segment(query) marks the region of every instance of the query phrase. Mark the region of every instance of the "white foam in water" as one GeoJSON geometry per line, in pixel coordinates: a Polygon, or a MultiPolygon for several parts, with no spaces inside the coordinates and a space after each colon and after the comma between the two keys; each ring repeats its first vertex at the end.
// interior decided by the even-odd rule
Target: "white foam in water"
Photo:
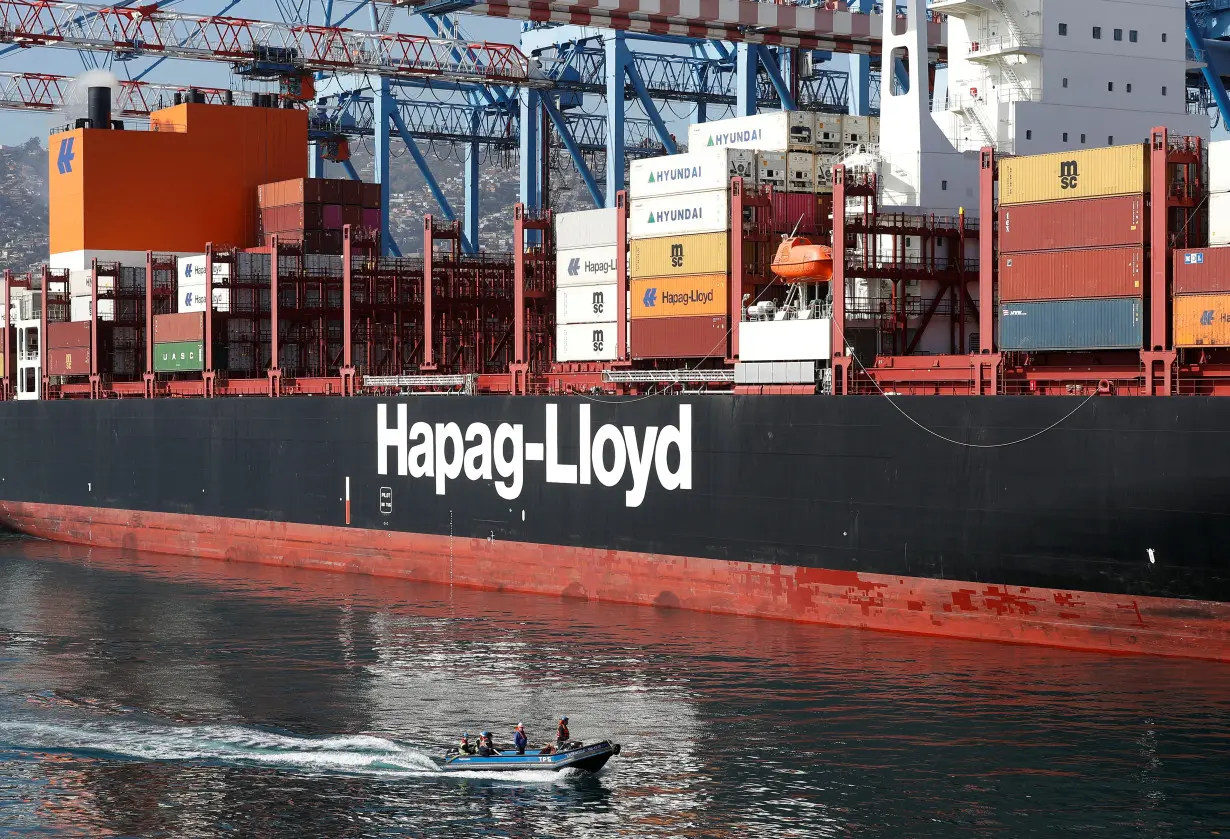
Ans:
{"type": "MultiPolygon", "coordinates": [[[[0,747],[28,750],[89,751],[143,761],[196,761],[234,763],[250,762],[291,767],[306,771],[372,775],[444,775],[430,756],[385,738],[369,735],[311,738],[290,736],[235,726],[190,726],[180,727],[145,725],[128,722],[74,726],[42,723],[0,722],[0,747]]],[[[545,770],[527,770],[513,773],[484,771],[450,772],[447,776],[512,780],[519,782],[553,782],[562,774],[545,770]]]]}

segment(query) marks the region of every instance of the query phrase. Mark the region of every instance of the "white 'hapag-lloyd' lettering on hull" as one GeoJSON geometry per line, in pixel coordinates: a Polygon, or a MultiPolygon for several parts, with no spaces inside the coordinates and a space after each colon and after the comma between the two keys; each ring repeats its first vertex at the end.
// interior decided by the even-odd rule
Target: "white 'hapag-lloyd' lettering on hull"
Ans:
{"type": "Polygon", "coordinates": [[[449,480],[492,481],[499,496],[508,501],[519,497],[524,487],[526,461],[545,461],[545,478],[548,483],[589,485],[595,480],[607,488],[619,485],[630,470],[633,486],[625,491],[626,507],[639,507],[644,500],[651,472],[664,490],[691,489],[691,405],[680,405],[678,425],[647,426],[638,434],[636,427],[604,424],[592,430],[590,405],[578,405],[579,456],[576,465],[560,462],[557,404],[545,405],[545,443],[526,442],[524,424],[501,423],[493,430],[487,423],[473,422],[463,431],[458,423],[409,422],[407,404],[396,405],[396,424],[390,427],[387,404],[377,405],[378,475],[388,476],[390,451],[395,452],[395,470],[400,477],[434,478],[436,494],[444,496],[449,480]],[[671,470],[670,453],[673,448],[677,454],[677,467],[671,470]]]}

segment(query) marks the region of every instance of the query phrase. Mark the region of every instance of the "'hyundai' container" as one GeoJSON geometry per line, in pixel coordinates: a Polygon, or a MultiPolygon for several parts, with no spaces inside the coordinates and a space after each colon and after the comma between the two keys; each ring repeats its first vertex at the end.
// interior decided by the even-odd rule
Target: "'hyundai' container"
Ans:
{"type": "MultiPolygon", "coordinates": [[[[193,341],[204,341],[204,318],[203,311],[185,313],[153,315],[153,340],[155,344],[175,343],[193,341]]],[[[217,289],[217,293],[225,289],[217,289]]]]}
{"type": "Polygon", "coordinates": [[[585,324],[609,321],[616,316],[617,285],[613,283],[584,286],[567,286],[556,289],[556,324],[585,324]]]}
{"type": "Polygon", "coordinates": [[[1014,205],[1001,208],[999,212],[999,248],[1001,252],[1019,253],[1033,251],[1134,246],[1141,247],[1146,244],[1146,219],[1143,194],[1014,205]]]}
{"type": "Polygon", "coordinates": [[[617,353],[617,323],[612,320],[606,322],[590,324],[559,324],[556,329],[556,360],[562,362],[593,361],[604,361],[615,360],[617,353]]]}
{"type": "Polygon", "coordinates": [[[999,260],[999,294],[1002,301],[1024,301],[1143,296],[1146,281],[1144,252],[1142,247],[1115,248],[1017,253],[1001,253],[999,260]]]}
{"type": "Polygon", "coordinates": [[[1003,158],[999,163],[999,199],[1001,207],[1017,204],[1145,193],[1148,183],[1148,164],[1143,143],[1029,156],[1003,158]]]}
{"type": "Polygon", "coordinates": [[[744,178],[746,187],[754,186],[756,174],[756,152],[748,150],[715,147],[698,149],[689,153],[634,160],[629,168],[629,195],[632,200],[675,194],[726,189],[732,176],[744,178]]]}
{"type": "Polygon", "coordinates": [[[631,286],[631,315],[633,319],[658,318],[675,318],[700,315],[724,315],[728,312],[727,277],[725,273],[633,279],[631,286]]]}
{"type": "Polygon", "coordinates": [[[688,143],[690,149],[718,147],[777,152],[800,151],[814,151],[816,115],[805,111],[777,111],[750,116],[698,123],[689,126],[688,143]]]}
{"type": "Polygon", "coordinates": [[[1176,250],[1173,254],[1173,290],[1175,294],[1194,294],[1230,292],[1230,247],[1215,247],[1202,249],[1176,250]]]}
{"type": "Polygon", "coordinates": [[[1174,296],[1173,304],[1174,345],[1183,348],[1222,346],[1230,346],[1230,293],[1214,294],[1191,294],[1174,296]]]}
{"type": "Polygon", "coordinates": [[[631,201],[629,212],[628,233],[630,238],[639,238],[727,231],[730,199],[727,190],[712,191],[666,196],[631,201]]]}
{"type": "Polygon", "coordinates": [[[586,286],[603,283],[616,283],[617,245],[608,245],[585,248],[563,249],[556,251],[556,288],[571,286],[586,286]]]}
{"type": "Polygon", "coordinates": [[[619,210],[615,208],[607,208],[554,214],[555,236],[556,250],[608,246],[616,245],[617,237],[617,214],[619,210]]]}
{"type": "Polygon", "coordinates": [[[1059,351],[1140,349],[1143,339],[1142,299],[1137,297],[1030,302],[1006,302],[999,305],[999,349],[1007,351],[1059,351]]]}
{"type": "Polygon", "coordinates": [[[672,358],[693,359],[712,357],[722,358],[726,356],[729,333],[727,317],[723,316],[703,316],[635,319],[631,322],[629,339],[632,358],[639,359],[672,358]]]}
{"type": "Polygon", "coordinates": [[[632,278],[671,275],[706,274],[726,271],[729,265],[728,234],[724,232],[637,239],[630,242],[629,269],[632,278]]]}

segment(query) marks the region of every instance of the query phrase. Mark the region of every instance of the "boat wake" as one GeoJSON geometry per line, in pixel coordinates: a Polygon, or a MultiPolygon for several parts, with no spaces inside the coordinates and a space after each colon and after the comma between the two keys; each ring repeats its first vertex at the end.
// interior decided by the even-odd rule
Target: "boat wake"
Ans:
{"type": "Polygon", "coordinates": [[[514,772],[442,772],[428,755],[387,738],[370,735],[302,737],[239,726],[220,725],[172,726],[125,721],[79,724],[0,721],[0,753],[39,753],[56,752],[144,762],[189,762],[211,764],[275,766],[306,773],[378,776],[487,778],[520,782],[556,782],[562,773],[540,770],[514,772]]]}

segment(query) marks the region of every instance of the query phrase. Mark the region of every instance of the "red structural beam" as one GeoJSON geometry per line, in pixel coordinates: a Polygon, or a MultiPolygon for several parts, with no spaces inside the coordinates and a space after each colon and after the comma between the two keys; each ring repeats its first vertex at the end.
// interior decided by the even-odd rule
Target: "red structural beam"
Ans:
{"type": "Polygon", "coordinates": [[[28,46],[47,46],[118,54],[122,56],[149,55],[183,59],[240,63],[263,60],[279,63],[281,55],[292,56],[290,64],[307,71],[368,73],[395,78],[435,78],[457,82],[548,87],[550,83],[518,48],[507,44],[440,39],[401,33],[364,31],[335,27],[298,25],[223,16],[201,16],[165,12],[153,6],[117,7],[43,0],[0,0],[0,42],[28,46]]]}
{"type": "MultiPolygon", "coordinates": [[[[71,77],[41,73],[7,73],[0,73],[0,108],[22,110],[39,110],[48,111],[61,109],[75,80],[71,77]]],[[[197,87],[133,81],[118,81],[119,88],[114,108],[117,115],[129,117],[146,117],[153,111],[171,104],[176,93],[183,94],[194,91],[203,96],[207,104],[225,104],[229,95],[233,99],[238,92],[225,89],[197,87]]],[[[81,105],[85,104],[83,95],[81,105]]]]}

